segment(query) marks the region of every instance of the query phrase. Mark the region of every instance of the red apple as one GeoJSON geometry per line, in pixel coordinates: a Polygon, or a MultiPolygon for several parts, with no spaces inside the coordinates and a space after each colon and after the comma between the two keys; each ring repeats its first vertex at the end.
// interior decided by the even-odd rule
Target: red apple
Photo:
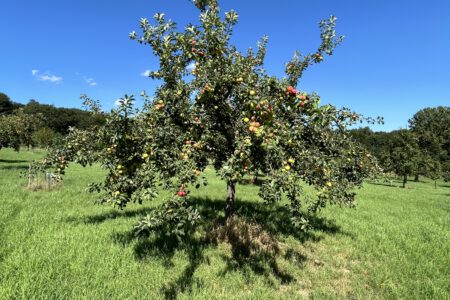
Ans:
{"type": "Polygon", "coordinates": [[[296,95],[298,92],[294,87],[290,86],[288,86],[287,89],[287,93],[292,96],[292,95],[296,95]]]}

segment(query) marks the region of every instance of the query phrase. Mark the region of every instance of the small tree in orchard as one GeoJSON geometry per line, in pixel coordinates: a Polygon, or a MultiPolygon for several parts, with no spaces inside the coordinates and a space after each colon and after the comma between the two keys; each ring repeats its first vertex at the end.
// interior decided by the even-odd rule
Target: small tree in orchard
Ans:
{"type": "Polygon", "coordinates": [[[20,120],[15,116],[7,115],[3,115],[5,116],[0,116],[0,148],[12,148],[17,151],[19,151],[21,144],[21,135],[19,131],[20,120]]]}
{"type": "Polygon", "coordinates": [[[12,148],[19,152],[21,144],[22,145],[29,147],[34,145],[33,134],[36,130],[42,126],[43,122],[43,118],[41,114],[33,115],[29,115],[24,113],[22,109],[18,109],[13,113],[5,115],[0,115],[0,148],[12,148]]]}
{"type": "Polygon", "coordinates": [[[407,130],[400,130],[392,133],[393,135],[388,155],[388,168],[403,179],[402,185],[405,189],[407,182],[408,175],[416,174],[421,166],[423,167],[426,161],[422,156],[418,143],[417,137],[411,132],[407,130]]]}
{"type": "Polygon", "coordinates": [[[425,163],[426,163],[426,167],[425,176],[426,176],[434,181],[434,186],[436,190],[437,187],[437,180],[442,177],[443,173],[442,171],[442,167],[439,161],[437,161],[428,156],[425,163]]]}
{"type": "MultiPolygon", "coordinates": [[[[202,173],[210,164],[227,184],[225,217],[233,216],[236,184],[245,176],[261,172],[267,179],[260,188],[259,195],[269,205],[281,201],[284,194],[289,202],[293,225],[304,230],[308,225],[308,218],[327,204],[353,205],[356,187],[374,170],[375,165],[371,156],[353,143],[346,130],[348,126],[362,120],[361,116],[347,109],[337,109],[330,105],[319,106],[320,96],[300,90],[296,87],[301,76],[308,67],[323,60],[324,56],[332,54],[334,49],[343,39],[335,34],[335,17],[320,22],[321,42],[316,52],[303,56],[299,52],[286,65],[286,77],[281,79],[268,75],[263,66],[266,49],[267,38],[263,38],[256,51],[250,49],[243,55],[230,42],[234,26],[238,21],[238,14],[233,11],[225,13],[222,19],[216,0],[193,2],[200,10],[200,25],[190,25],[178,32],[176,24],[159,13],[154,16],[154,24],[145,18],[140,20],[141,34],[132,31],[130,38],[150,47],[159,60],[160,68],[150,73],[150,77],[162,81],[152,98],[143,93],[145,104],[140,112],[133,108],[134,97],[128,95],[121,99],[119,107],[106,116],[106,125],[88,131],[72,130],[66,139],[66,147],[53,150],[44,161],[47,166],[55,166],[62,175],[68,162],[74,161],[84,165],[99,161],[108,172],[103,182],[91,185],[91,190],[101,192],[101,201],[122,209],[131,201],[140,202],[157,197],[157,183],[174,192],[161,208],[143,219],[136,227],[139,232],[146,233],[156,230],[161,230],[180,236],[200,218],[199,213],[190,204],[189,195],[192,189],[208,184],[202,173]],[[317,191],[315,198],[308,198],[302,190],[302,182],[314,186],[317,191]]],[[[98,104],[83,95],[84,102],[99,111],[98,104]]]]}
{"type": "Polygon", "coordinates": [[[61,134],[55,132],[55,131],[48,127],[43,127],[33,132],[32,137],[34,144],[44,149],[47,149],[52,146],[58,143],[58,140],[61,139],[61,134]]]}
{"type": "Polygon", "coordinates": [[[431,164],[428,165],[431,167],[435,167],[435,170],[429,170],[435,175],[441,173],[446,178],[450,178],[450,107],[446,106],[438,106],[440,107],[426,108],[419,111],[408,121],[412,132],[417,135],[419,146],[422,152],[426,154],[431,159],[435,161],[431,164]]]}

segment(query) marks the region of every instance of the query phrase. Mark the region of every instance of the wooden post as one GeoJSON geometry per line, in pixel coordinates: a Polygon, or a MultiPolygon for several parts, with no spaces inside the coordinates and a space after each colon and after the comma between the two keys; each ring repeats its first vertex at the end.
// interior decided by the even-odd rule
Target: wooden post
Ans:
{"type": "Polygon", "coordinates": [[[233,214],[234,210],[235,190],[235,182],[233,181],[228,181],[227,184],[227,195],[226,204],[225,215],[226,219],[229,219],[233,214]]]}
{"type": "Polygon", "coordinates": [[[29,168],[28,179],[28,188],[31,188],[31,184],[32,180],[31,177],[32,179],[31,170],[31,164],[29,164],[29,168]]]}

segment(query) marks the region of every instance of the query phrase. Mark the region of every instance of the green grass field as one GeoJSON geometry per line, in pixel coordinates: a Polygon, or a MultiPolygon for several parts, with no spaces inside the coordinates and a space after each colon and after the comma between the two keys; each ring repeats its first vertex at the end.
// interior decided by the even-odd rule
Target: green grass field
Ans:
{"type": "MultiPolygon", "coordinates": [[[[87,183],[101,178],[103,172],[98,167],[84,168],[74,165],[70,167],[62,185],[51,191],[29,191],[25,189],[26,179],[19,174],[26,170],[29,161],[41,157],[43,152],[14,152],[3,148],[0,152],[0,299],[258,299],[450,299],[450,185],[439,181],[437,190],[432,182],[409,182],[407,190],[392,186],[367,183],[358,193],[356,209],[326,208],[315,221],[316,229],[307,234],[299,234],[291,229],[285,206],[266,207],[257,196],[257,187],[250,185],[240,185],[237,190],[239,215],[251,222],[266,224],[264,228],[276,237],[281,251],[275,255],[256,254],[246,258],[233,257],[232,244],[205,242],[198,233],[186,245],[173,245],[151,240],[137,240],[130,235],[132,224],[159,203],[146,203],[142,206],[133,205],[122,211],[95,204],[95,195],[86,191],[87,183]]],[[[225,187],[210,171],[209,178],[210,186],[193,194],[192,200],[205,217],[204,231],[212,224],[215,210],[223,211],[225,187]]]]}

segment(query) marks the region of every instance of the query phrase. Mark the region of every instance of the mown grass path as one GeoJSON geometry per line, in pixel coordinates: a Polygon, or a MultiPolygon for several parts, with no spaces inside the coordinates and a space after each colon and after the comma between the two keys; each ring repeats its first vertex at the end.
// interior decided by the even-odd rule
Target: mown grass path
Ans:
{"type": "MultiPolygon", "coordinates": [[[[136,240],[130,233],[131,227],[139,217],[152,209],[158,202],[133,205],[122,211],[94,204],[96,196],[86,192],[87,183],[101,178],[103,172],[99,167],[84,168],[74,165],[70,167],[63,185],[52,191],[27,191],[24,187],[27,179],[18,177],[27,167],[29,161],[42,156],[42,152],[13,152],[4,148],[0,152],[0,299],[268,299],[450,299],[450,184],[439,182],[436,190],[432,182],[408,182],[408,189],[368,183],[358,193],[358,205],[356,209],[327,208],[315,221],[316,229],[308,234],[295,233],[290,226],[287,212],[282,204],[272,207],[265,206],[257,196],[257,188],[252,185],[239,185],[237,189],[238,214],[250,222],[264,224],[265,230],[277,238],[281,250],[274,256],[260,253],[247,257],[235,257],[233,246],[227,243],[214,244],[205,242],[200,232],[183,245],[172,245],[164,241],[136,240]]],[[[225,192],[225,185],[209,172],[209,187],[193,193],[192,200],[205,217],[205,223],[199,232],[207,231],[216,217],[216,210],[223,211],[225,192]]]]}

